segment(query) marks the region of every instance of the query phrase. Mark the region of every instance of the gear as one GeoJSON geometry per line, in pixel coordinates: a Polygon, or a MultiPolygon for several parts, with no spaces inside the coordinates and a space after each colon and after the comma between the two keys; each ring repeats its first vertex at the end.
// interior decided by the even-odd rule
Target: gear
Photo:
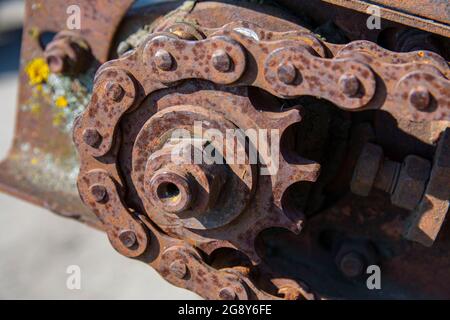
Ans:
{"type": "Polygon", "coordinates": [[[273,145],[277,142],[266,138],[272,129],[280,138],[289,126],[302,121],[299,108],[278,112],[258,110],[251,100],[247,88],[225,89],[202,83],[195,85],[191,83],[178,86],[165,94],[159,92],[147,98],[136,111],[126,115],[122,121],[123,140],[126,146],[121,148],[120,159],[127,160],[123,171],[135,190],[130,197],[134,203],[142,202],[142,207],[151,220],[169,235],[192,243],[208,254],[220,247],[229,247],[244,251],[255,264],[260,260],[254,249],[254,240],[261,231],[273,227],[281,227],[299,233],[304,216],[298,211],[294,219],[283,211],[283,195],[289,186],[300,181],[316,181],[320,167],[317,163],[302,158],[292,152],[281,152],[273,145]],[[173,141],[177,131],[184,130],[184,138],[173,141]],[[269,143],[267,150],[257,149],[266,139],[269,143]],[[189,160],[179,154],[188,149],[189,160]],[[200,163],[191,160],[200,155],[200,163]],[[219,139],[228,137],[224,143],[219,139]],[[272,149],[278,153],[271,154],[272,149]]]}

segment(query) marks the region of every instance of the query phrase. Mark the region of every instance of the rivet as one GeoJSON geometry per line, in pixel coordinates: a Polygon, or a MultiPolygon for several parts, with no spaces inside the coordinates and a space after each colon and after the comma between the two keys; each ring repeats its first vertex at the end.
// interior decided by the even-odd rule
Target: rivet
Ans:
{"type": "Polygon", "coordinates": [[[429,91],[424,87],[420,86],[416,88],[415,88],[410,91],[409,98],[410,104],[415,108],[421,110],[425,110],[430,104],[431,97],[429,91]]]}
{"type": "Polygon", "coordinates": [[[102,137],[96,128],[88,128],[83,131],[83,141],[88,145],[92,147],[97,148],[101,143],[102,137]]]}
{"type": "Polygon", "coordinates": [[[293,64],[291,63],[282,63],[284,64],[280,64],[277,70],[277,75],[279,80],[285,84],[293,84],[297,77],[297,70],[293,64]]]}
{"type": "Polygon", "coordinates": [[[134,246],[136,244],[137,240],[136,235],[133,231],[129,230],[125,230],[121,232],[120,231],[119,238],[120,240],[125,247],[130,248],[134,246]]]}
{"type": "Polygon", "coordinates": [[[220,49],[215,51],[212,56],[212,63],[215,69],[221,72],[226,72],[230,70],[231,66],[231,60],[229,56],[224,50],[220,49]]]}
{"type": "Polygon", "coordinates": [[[121,101],[124,95],[125,91],[121,85],[117,83],[113,82],[108,82],[105,88],[106,90],[106,95],[112,100],[116,102],[117,102],[121,101]]]}
{"type": "Polygon", "coordinates": [[[96,184],[90,187],[90,192],[96,202],[100,203],[105,201],[107,196],[107,190],[104,186],[96,184]]]}
{"type": "Polygon", "coordinates": [[[180,260],[176,260],[172,262],[169,267],[170,272],[175,276],[180,279],[182,279],[186,276],[187,272],[187,268],[185,263],[180,260]]]}
{"type": "Polygon", "coordinates": [[[163,49],[159,49],[156,53],[154,57],[155,62],[157,67],[162,70],[164,71],[168,71],[172,69],[173,63],[173,59],[171,54],[167,51],[163,49]]]}
{"type": "Polygon", "coordinates": [[[219,292],[219,295],[220,299],[225,300],[236,300],[237,295],[234,289],[229,287],[224,287],[226,288],[222,288],[219,292]]]}
{"type": "Polygon", "coordinates": [[[358,78],[354,75],[350,74],[345,74],[341,76],[339,80],[339,84],[340,88],[345,95],[351,97],[355,96],[358,94],[360,87],[360,82],[358,78]]]}

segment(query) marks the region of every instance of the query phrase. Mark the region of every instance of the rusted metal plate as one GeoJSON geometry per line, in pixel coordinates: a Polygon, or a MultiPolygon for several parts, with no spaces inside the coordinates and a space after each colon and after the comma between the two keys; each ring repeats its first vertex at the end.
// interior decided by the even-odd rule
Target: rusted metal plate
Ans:
{"type": "Polygon", "coordinates": [[[325,2],[351,9],[367,14],[369,6],[379,5],[381,18],[393,21],[416,28],[417,28],[448,37],[450,36],[450,28],[449,24],[450,18],[450,3],[446,0],[403,0],[399,1],[381,0],[366,1],[364,0],[322,0],[325,2]]]}
{"type": "Polygon", "coordinates": [[[389,8],[392,8],[399,11],[408,13],[431,20],[438,21],[448,25],[450,20],[450,3],[446,0],[402,0],[398,1],[384,0],[372,0],[368,2],[389,8]]]}
{"type": "MultiPolygon", "coordinates": [[[[72,80],[68,78],[57,78],[53,84],[43,82],[50,76],[44,58],[44,49],[41,42],[43,33],[65,31],[68,15],[66,11],[68,6],[60,1],[42,0],[38,1],[26,1],[26,18],[24,22],[20,72],[20,81],[15,136],[13,146],[7,158],[0,165],[0,189],[64,215],[80,219],[101,228],[96,217],[80,202],[75,183],[78,169],[78,159],[72,143],[71,128],[75,114],[81,112],[80,107],[89,96],[88,81],[72,80]]],[[[95,58],[93,65],[104,62],[108,59],[110,47],[113,37],[122,18],[133,1],[81,0],[76,2],[81,10],[81,29],[78,33],[87,41],[95,58]]]]}

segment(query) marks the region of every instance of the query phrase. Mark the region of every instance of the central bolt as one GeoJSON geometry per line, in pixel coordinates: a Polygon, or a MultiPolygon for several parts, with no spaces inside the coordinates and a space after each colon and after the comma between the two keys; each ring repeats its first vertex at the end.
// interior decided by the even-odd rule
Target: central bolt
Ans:
{"type": "Polygon", "coordinates": [[[220,50],[215,51],[212,56],[212,63],[215,69],[221,72],[226,72],[230,70],[231,66],[231,60],[229,56],[225,51],[220,49],[220,50]]]}
{"type": "Polygon", "coordinates": [[[149,191],[150,199],[154,205],[167,212],[176,213],[183,212],[191,207],[193,200],[193,195],[191,183],[187,177],[183,174],[162,169],[154,174],[149,183],[150,190],[149,191]]]}
{"type": "Polygon", "coordinates": [[[420,86],[416,88],[415,88],[410,91],[409,98],[410,104],[415,108],[420,110],[424,110],[428,108],[430,104],[431,98],[429,91],[424,87],[420,86]]]}
{"type": "Polygon", "coordinates": [[[157,67],[164,71],[170,71],[174,63],[172,55],[167,51],[163,49],[159,49],[156,53],[154,57],[155,62],[157,67]]]}

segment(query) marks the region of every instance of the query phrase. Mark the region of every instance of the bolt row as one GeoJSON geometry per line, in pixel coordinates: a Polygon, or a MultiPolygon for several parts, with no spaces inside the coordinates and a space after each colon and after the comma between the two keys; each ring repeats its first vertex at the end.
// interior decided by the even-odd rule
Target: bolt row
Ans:
{"type": "MultiPolygon", "coordinates": [[[[189,269],[186,263],[184,262],[180,259],[176,259],[169,264],[169,271],[171,275],[181,280],[185,280],[187,277],[189,273],[189,269]]],[[[218,295],[220,299],[225,300],[236,300],[237,298],[237,294],[234,288],[230,287],[223,287],[218,290],[218,295]]]]}
{"type": "MultiPolygon", "coordinates": [[[[286,62],[279,65],[277,71],[277,75],[279,80],[283,83],[287,85],[291,85],[297,83],[302,83],[302,76],[298,69],[290,62],[286,62]]],[[[354,97],[359,93],[361,84],[359,80],[354,74],[346,73],[340,77],[339,82],[339,88],[346,96],[350,97],[354,97]]]]}
{"type": "MultiPolygon", "coordinates": [[[[230,56],[222,49],[218,49],[212,54],[211,59],[212,64],[215,69],[220,72],[224,73],[230,71],[233,62],[230,56]]],[[[157,68],[163,71],[173,71],[175,64],[175,59],[167,50],[163,49],[158,49],[154,56],[154,60],[157,68]]]]}
{"type": "MultiPolygon", "coordinates": [[[[89,193],[96,203],[102,204],[106,204],[109,200],[108,192],[107,188],[103,185],[99,184],[93,184],[89,189],[89,193]]],[[[131,230],[120,230],[118,237],[121,242],[126,248],[130,249],[137,244],[137,237],[135,232],[131,230]]]]}

